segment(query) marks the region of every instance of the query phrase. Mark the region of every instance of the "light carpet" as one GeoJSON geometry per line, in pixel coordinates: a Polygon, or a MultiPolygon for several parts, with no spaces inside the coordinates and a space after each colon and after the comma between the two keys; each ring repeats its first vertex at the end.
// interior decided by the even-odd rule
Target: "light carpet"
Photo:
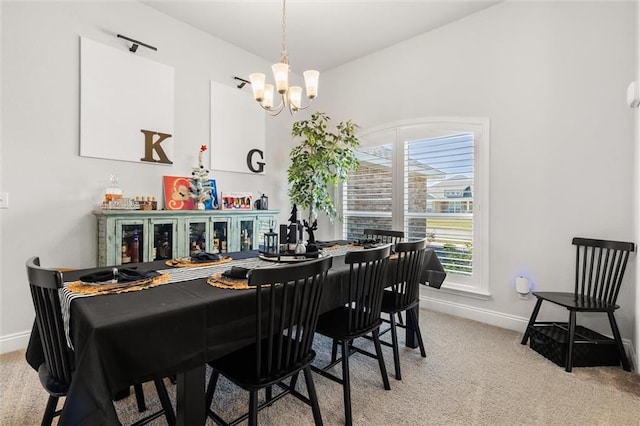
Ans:
{"type": "MultiPolygon", "coordinates": [[[[520,343],[521,334],[508,330],[427,310],[421,308],[420,321],[427,353],[426,359],[421,357],[418,349],[401,348],[402,382],[394,379],[391,348],[383,348],[392,390],[384,391],[376,360],[357,354],[351,357],[353,425],[640,425],[640,374],[624,372],[620,367],[575,368],[571,374],[520,343]]],[[[37,375],[24,361],[24,350],[0,355],[1,380],[0,409],[0,424],[4,426],[39,425],[48,394],[40,387],[37,375]]],[[[313,425],[311,408],[291,396],[287,396],[259,413],[259,425],[313,425]]],[[[344,425],[344,418],[341,385],[314,374],[324,425],[344,425]]],[[[225,419],[229,420],[247,410],[248,395],[221,378],[213,404],[225,419]]],[[[122,424],[130,424],[140,417],[133,395],[115,403],[122,424]]],[[[330,356],[330,341],[318,337],[314,345],[318,356],[314,364],[324,364],[330,356]]],[[[153,384],[144,386],[149,410],[156,410],[159,406],[153,384]]],[[[166,381],[171,397],[175,402],[175,386],[166,381]]],[[[370,347],[370,342],[361,339],[360,345],[370,347]]],[[[155,425],[165,424],[163,418],[151,423],[155,425]]],[[[299,386],[304,393],[304,380],[299,380],[299,386]]],[[[339,365],[333,370],[339,374],[339,365]]]]}

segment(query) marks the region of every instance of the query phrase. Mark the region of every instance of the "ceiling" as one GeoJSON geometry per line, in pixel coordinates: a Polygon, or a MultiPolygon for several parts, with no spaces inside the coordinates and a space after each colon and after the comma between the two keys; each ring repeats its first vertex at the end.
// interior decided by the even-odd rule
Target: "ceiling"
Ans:
{"type": "MultiPolygon", "coordinates": [[[[325,0],[288,0],[286,4],[286,43],[292,71],[299,73],[307,69],[327,70],[415,36],[445,25],[498,3],[500,1],[462,0],[367,1],[361,0],[331,1],[325,0]]],[[[257,55],[272,63],[279,62],[282,42],[282,2],[271,0],[253,1],[183,0],[179,1],[147,0],[145,4],[190,25],[257,55]]]]}

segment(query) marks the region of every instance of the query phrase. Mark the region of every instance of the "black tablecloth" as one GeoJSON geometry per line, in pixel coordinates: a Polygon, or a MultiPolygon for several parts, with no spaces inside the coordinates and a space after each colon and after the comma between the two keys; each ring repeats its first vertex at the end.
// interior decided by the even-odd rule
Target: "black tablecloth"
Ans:
{"type": "MultiPolygon", "coordinates": [[[[423,270],[421,274],[421,283],[437,289],[441,287],[446,277],[446,273],[443,268],[434,250],[430,249],[427,249],[425,255],[423,270]]],[[[330,247],[337,245],[344,246],[353,243],[352,241],[344,240],[330,240],[326,241],[316,241],[316,244],[320,249],[330,247]]]]}
{"type": "MultiPolygon", "coordinates": [[[[212,287],[205,278],[164,285],[141,291],[74,299],[71,305],[71,336],[75,347],[76,369],[60,420],[59,425],[117,425],[118,421],[112,401],[117,391],[130,385],[196,368],[229,352],[251,343],[253,335],[254,292],[250,290],[231,290],[212,287]]],[[[342,256],[335,256],[320,308],[323,312],[341,305],[347,301],[346,280],[349,272],[342,256]]],[[[33,330],[27,352],[27,360],[34,369],[44,360],[37,330],[33,330]]],[[[436,267],[440,271],[426,272],[426,277],[441,285],[444,274],[435,254],[427,252],[434,258],[425,266],[436,267]]],[[[73,280],[92,270],[64,272],[65,281],[73,280]]],[[[146,269],[166,269],[160,261],[143,264],[146,269]]]]}

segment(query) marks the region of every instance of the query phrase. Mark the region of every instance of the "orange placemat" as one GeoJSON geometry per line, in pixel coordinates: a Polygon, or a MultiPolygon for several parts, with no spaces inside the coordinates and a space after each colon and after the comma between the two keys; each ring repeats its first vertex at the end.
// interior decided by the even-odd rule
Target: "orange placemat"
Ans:
{"type": "Polygon", "coordinates": [[[227,289],[243,290],[248,289],[255,288],[253,287],[249,287],[248,283],[248,279],[234,279],[225,277],[220,274],[214,274],[207,279],[207,283],[215,287],[227,289]]]}
{"type": "Polygon", "coordinates": [[[223,264],[231,261],[233,259],[230,257],[225,257],[220,259],[220,260],[208,262],[191,262],[188,257],[186,258],[182,258],[167,260],[165,263],[167,266],[180,268],[181,267],[198,267],[213,266],[223,264]]]}
{"type": "Polygon", "coordinates": [[[170,281],[171,275],[167,273],[161,273],[160,275],[150,278],[128,283],[103,284],[97,285],[85,284],[78,280],[70,283],[67,287],[67,290],[74,293],[89,295],[115,294],[142,290],[164,284],[170,281]]]}

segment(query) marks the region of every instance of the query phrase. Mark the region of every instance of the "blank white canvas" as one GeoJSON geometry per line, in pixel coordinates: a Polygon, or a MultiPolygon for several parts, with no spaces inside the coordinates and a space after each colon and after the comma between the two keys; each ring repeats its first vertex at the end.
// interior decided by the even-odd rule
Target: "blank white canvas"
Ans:
{"type": "MultiPolygon", "coordinates": [[[[247,167],[247,154],[253,149],[261,150],[266,159],[265,146],[265,112],[253,99],[251,91],[243,90],[211,81],[211,138],[210,155],[211,169],[216,170],[249,173],[255,174],[247,167]]],[[[253,162],[260,161],[259,156],[255,154],[253,162]]]]}
{"type": "MultiPolygon", "coordinates": [[[[174,135],[174,68],[152,61],[127,50],[112,48],[81,36],[81,84],[80,155],[84,156],[136,162],[140,162],[145,155],[145,136],[141,129],[174,135]]],[[[169,159],[173,162],[174,136],[164,140],[160,145],[169,159]]]]}

